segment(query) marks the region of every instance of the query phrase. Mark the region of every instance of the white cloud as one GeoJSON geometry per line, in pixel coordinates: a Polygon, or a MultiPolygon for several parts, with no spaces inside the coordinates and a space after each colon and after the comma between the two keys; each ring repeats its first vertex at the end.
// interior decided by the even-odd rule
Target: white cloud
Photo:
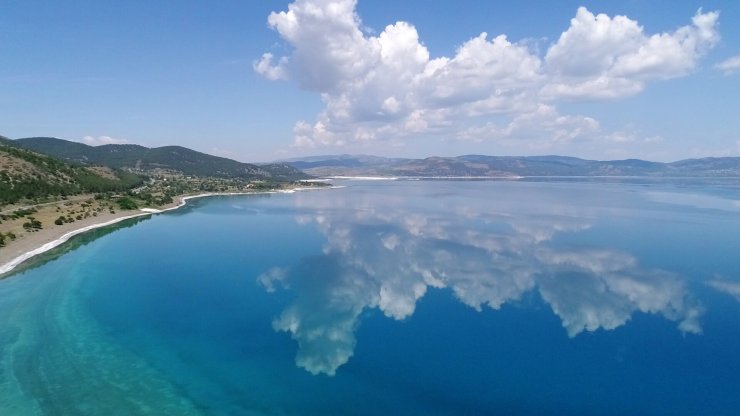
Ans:
{"type": "Polygon", "coordinates": [[[551,99],[563,98],[610,99],[633,95],[643,90],[646,81],[667,79],[685,75],[694,69],[700,57],[720,40],[717,28],[718,12],[703,13],[700,9],[692,20],[692,26],[684,26],[671,33],[663,33],[647,36],[639,23],[624,16],[610,17],[604,14],[594,15],[584,7],[580,7],[570,26],[550,48],[545,57],[546,66],[551,78],[542,91],[544,97],[551,99]]]}
{"type": "Polygon", "coordinates": [[[724,72],[725,75],[731,75],[735,73],[740,71],[740,55],[736,55],[738,56],[731,57],[716,65],[716,68],[724,72]]]}
{"type": "Polygon", "coordinates": [[[534,111],[520,114],[513,118],[507,125],[502,127],[490,122],[484,125],[468,128],[459,132],[457,137],[464,140],[481,141],[485,140],[512,141],[527,143],[529,147],[542,149],[579,139],[589,139],[597,136],[600,131],[599,122],[592,118],[576,115],[561,115],[556,108],[550,105],[540,104],[534,111]]]}
{"type": "Polygon", "coordinates": [[[268,79],[291,79],[305,89],[320,93],[326,107],[313,122],[300,121],[294,126],[295,146],[316,147],[403,140],[408,137],[438,136],[474,140],[520,139],[534,141],[533,147],[545,148],[580,138],[596,138],[603,135],[596,120],[583,115],[560,115],[555,105],[558,100],[614,99],[636,94],[643,90],[647,82],[686,75],[695,69],[701,56],[718,41],[718,13],[698,11],[691,24],[666,33],[648,34],[638,22],[624,16],[595,15],[583,7],[579,8],[570,25],[542,57],[530,41],[512,42],[504,35],[490,37],[483,33],[461,44],[452,57],[431,57],[414,26],[404,21],[387,26],[376,36],[365,30],[356,11],[356,0],[295,0],[286,11],[271,13],[267,22],[293,50],[289,55],[278,58],[267,52],[254,65],[254,69],[268,79]]]}
{"type": "Polygon", "coordinates": [[[270,53],[264,53],[261,58],[253,63],[253,69],[261,75],[270,80],[283,80],[287,79],[287,73],[285,66],[287,65],[288,59],[284,57],[280,59],[280,61],[277,65],[273,65],[273,60],[274,56],[270,53]]]}
{"type": "Polygon", "coordinates": [[[621,144],[626,143],[654,144],[663,142],[664,138],[660,136],[645,136],[631,129],[623,131],[615,131],[602,137],[602,141],[609,143],[621,144]]]}
{"type": "MultiPolygon", "coordinates": [[[[431,100],[438,106],[450,106],[475,103],[479,101],[499,97],[512,97],[542,79],[540,71],[540,59],[532,53],[526,46],[513,44],[504,35],[500,35],[488,42],[486,32],[481,35],[466,42],[459,48],[453,58],[441,58],[428,62],[420,79],[422,85],[420,89],[425,92],[424,100],[431,100]]],[[[509,108],[503,107],[497,111],[505,111],[509,108]]]]}
{"type": "Polygon", "coordinates": [[[642,29],[637,22],[623,16],[617,16],[613,19],[604,14],[594,15],[584,7],[580,7],[567,30],[561,34],[557,42],[548,49],[545,60],[551,71],[566,77],[591,78],[608,70],[613,67],[618,57],[634,52],[644,43],[642,29]]]}
{"type": "Polygon", "coordinates": [[[95,146],[111,144],[126,144],[130,141],[123,139],[118,139],[107,136],[99,136],[95,137],[91,136],[86,136],[81,139],[81,142],[91,146],[95,146]]]}
{"type": "MultiPolygon", "coordinates": [[[[270,66],[276,71],[299,82],[303,88],[321,92],[339,92],[355,79],[367,77],[369,70],[375,66],[380,58],[380,47],[378,38],[365,36],[360,29],[360,20],[355,12],[356,0],[299,0],[289,5],[288,11],[270,13],[267,23],[282,36],[294,49],[289,59],[281,58],[277,65],[270,66]]],[[[272,60],[271,53],[262,56],[263,70],[267,72],[272,60]]]]}

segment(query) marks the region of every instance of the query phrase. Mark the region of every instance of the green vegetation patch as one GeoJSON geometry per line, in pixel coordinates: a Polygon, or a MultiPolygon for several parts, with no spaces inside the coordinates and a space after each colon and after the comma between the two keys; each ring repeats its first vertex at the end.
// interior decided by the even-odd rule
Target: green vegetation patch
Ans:
{"type": "Polygon", "coordinates": [[[138,209],[138,205],[136,203],[132,198],[128,197],[121,197],[116,200],[116,202],[121,210],[133,210],[138,209]]]}

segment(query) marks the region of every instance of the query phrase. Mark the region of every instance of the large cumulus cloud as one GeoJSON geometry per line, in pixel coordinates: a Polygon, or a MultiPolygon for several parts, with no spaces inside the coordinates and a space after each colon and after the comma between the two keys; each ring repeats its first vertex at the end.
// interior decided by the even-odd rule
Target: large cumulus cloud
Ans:
{"type": "Polygon", "coordinates": [[[431,57],[413,25],[404,21],[388,25],[377,35],[366,35],[356,9],[356,0],[297,0],[289,5],[288,10],[269,14],[268,23],[293,50],[281,58],[267,52],[254,63],[254,69],[268,79],[293,80],[302,88],[320,93],[326,107],[313,122],[300,121],[295,124],[295,145],[313,147],[400,140],[412,136],[442,135],[455,138],[481,140],[540,140],[539,147],[602,135],[598,121],[584,115],[560,113],[555,106],[559,100],[615,99],[640,93],[648,82],[682,76],[695,69],[702,55],[718,41],[718,13],[698,11],[690,23],[671,32],[650,34],[636,21],[624,16],[595,15],[584,7],[578,9],[568,28],[541,55],[523,42],[513,42],[504,35],[489,36],[486,32],[462,43],[452,57],[431,57]]]}

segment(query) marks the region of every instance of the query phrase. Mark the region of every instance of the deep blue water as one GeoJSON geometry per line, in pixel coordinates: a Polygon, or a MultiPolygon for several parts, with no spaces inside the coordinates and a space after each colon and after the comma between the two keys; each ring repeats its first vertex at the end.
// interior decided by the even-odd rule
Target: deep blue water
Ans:
{"type": "Polygon", "coordinates": [[[697,415],[736,415],[740,413],[740,192],[739,183],[563,181],[417,181],[345,182],[348,188],[280,194],[197,199],[182,209],[114,230],[48,262],[0,281],[0,415],[60,414],[359,415],[697,415]]]}

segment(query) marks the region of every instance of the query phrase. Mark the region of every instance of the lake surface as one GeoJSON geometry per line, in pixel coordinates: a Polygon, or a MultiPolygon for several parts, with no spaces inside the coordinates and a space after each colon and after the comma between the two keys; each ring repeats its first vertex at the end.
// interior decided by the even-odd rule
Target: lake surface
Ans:
{"type": "Polygon", "coordinates": [[[0,282],[0,413],[4,415],[199,415],[564,415],[737,415],[740,410],[740,185],[736,182],[557,181],[345,181],[346,188],[281,194],[199,199],[180,210],[75,240],[78,248],[0,282]]]}

